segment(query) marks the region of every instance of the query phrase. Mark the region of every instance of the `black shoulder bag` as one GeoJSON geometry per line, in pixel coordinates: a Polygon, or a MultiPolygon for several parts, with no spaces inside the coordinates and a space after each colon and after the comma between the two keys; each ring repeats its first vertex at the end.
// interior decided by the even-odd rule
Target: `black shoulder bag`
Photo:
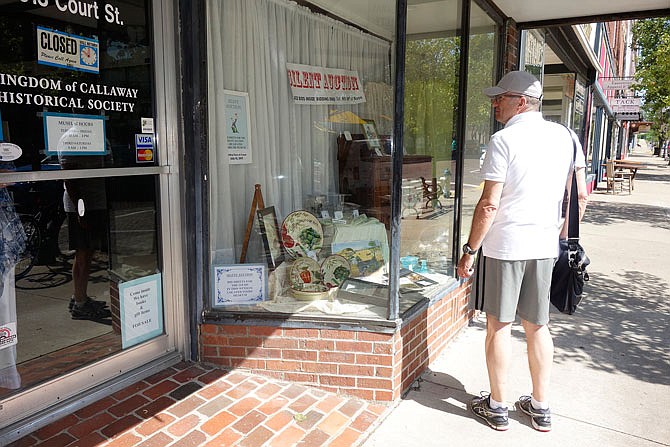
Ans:
{"type": "Polygon", "coordinates": [[[577,147],[573,139],[573,168],[569,207],[568,240],[560,240],[560,251],[559,256],[554,266],[551,284],[550,301],[560,312],[572,315],[575,311],[582,298],[584,283],[590,279],[586,269],[590,262],[583,248],[579,243],[579,216],[576,171],[575,164],[577,147]]]}

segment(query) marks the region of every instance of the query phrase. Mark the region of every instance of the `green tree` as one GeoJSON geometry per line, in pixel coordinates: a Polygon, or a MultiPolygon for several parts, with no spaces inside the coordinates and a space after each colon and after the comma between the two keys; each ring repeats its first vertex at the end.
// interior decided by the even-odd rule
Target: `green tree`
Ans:
{"type": "Polygon", "coordinates": [[[643,19],[633,25],[633,49],[638,51],[639,57],[636,68],[636,89],[644,92],[644,111],[648,121],[653,121],[651,135],[655,144],[661,144],[668,138],[670,125],[670,17],[643,19]]]}

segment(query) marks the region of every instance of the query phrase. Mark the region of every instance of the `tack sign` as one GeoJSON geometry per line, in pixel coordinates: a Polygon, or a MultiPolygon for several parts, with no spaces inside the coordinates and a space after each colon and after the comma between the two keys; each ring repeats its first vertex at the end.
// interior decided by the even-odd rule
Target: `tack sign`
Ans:
{"type": "Polygon", "coordinates": [[[154,160],[154,145],[153,134],[135,134],[136,162],[140,163],[153,162],[154,160]]]}

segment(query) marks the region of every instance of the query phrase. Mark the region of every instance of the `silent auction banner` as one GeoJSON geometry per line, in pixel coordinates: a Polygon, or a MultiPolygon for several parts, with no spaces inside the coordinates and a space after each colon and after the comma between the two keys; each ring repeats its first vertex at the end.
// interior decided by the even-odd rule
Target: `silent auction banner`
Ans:
{"type": "Polygon", "coordinates": [[[327,104],[350,104],[365,103],[366,99],[359,76],[357,71],[329,68],[287,63],[286,65],[289,83],[295,103],[316,105],[327,104]]]}

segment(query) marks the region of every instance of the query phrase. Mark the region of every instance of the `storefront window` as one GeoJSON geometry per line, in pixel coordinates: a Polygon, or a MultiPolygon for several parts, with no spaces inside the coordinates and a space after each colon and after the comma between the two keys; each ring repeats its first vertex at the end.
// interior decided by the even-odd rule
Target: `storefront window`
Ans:
{"type": "Polygon", "coordinates": [[[392,43],[395,26],[395,1],[349,2],[348,6],[331,6],[332,1],[304,6],[281,0],[212,0],[207,2],[208,32],[209,171],[212,290],[210,306],[223,310],[385,318],[389,294],[387,283],[390,251],[391,163],[393,115],[392,43]]]}
{"type": "Polygon", "coordinates": [[[583,135],[585,122],[586,92],[586,84],[579,78],[575,78],[574,97],[574,112],[572,129],[574,130],[577,135],[583,135]]]}
{"type": "Polygon", "coordinates": [[[443,290],[446,285],[453,283],[452,240],[453,236],[457,139],[456,118],[459,85],[458,78],[461,54],[460,21],[460,8],[458,0],[416,4],[409,9],[406,65],[402,197],[400,296],[429,296],[443,290]]]}
{"type": "MultiPolygon", "coordinates": [[[[154,136],[154,95],[149,2],[141,0],[109,1],[103,5],[98,3],[25,0],[0,5],[0,246],[0,408],[4,398],[66,375],[74,378],[80,369],[164,334],[158,194],[157,151],[154,136]]],[[[62,399],[80,392],[84,389],[63,389],[38,399],[62,399]]],[[[98,378],[89,374],[80,386],[93,386],[98,378]]],[[[136,364],[128,361],[116,373],[136,364]]]]}
{"type": "Polygon", "coordinates": [[[497,82],[496,71],[497,66],[498,28],[493,19],[486,14],[474,1],[472,5],[468,65],[466,117],[465,126],[465,146],[463,150],[463,180],[461,245],[466,242],[469,235],[473,212],[482,191],[482,180],[480,176],[480,169],[486,153],[486,148],[490,137],[494,130],[491,102],[483,93],[483,89],[493,85],[497,82]]]}
{"type": "MultiPolygon", "coordinates": [[[[559,74],[545,74],[543,88],[542,111],[544,118],[551,121],[572,126],[574,125],[572,121],[574,117],[575,77],[575,73],[563,73],[559,74]]],[[[583,115],[583,101],[581,114],[583,115]]]]}

